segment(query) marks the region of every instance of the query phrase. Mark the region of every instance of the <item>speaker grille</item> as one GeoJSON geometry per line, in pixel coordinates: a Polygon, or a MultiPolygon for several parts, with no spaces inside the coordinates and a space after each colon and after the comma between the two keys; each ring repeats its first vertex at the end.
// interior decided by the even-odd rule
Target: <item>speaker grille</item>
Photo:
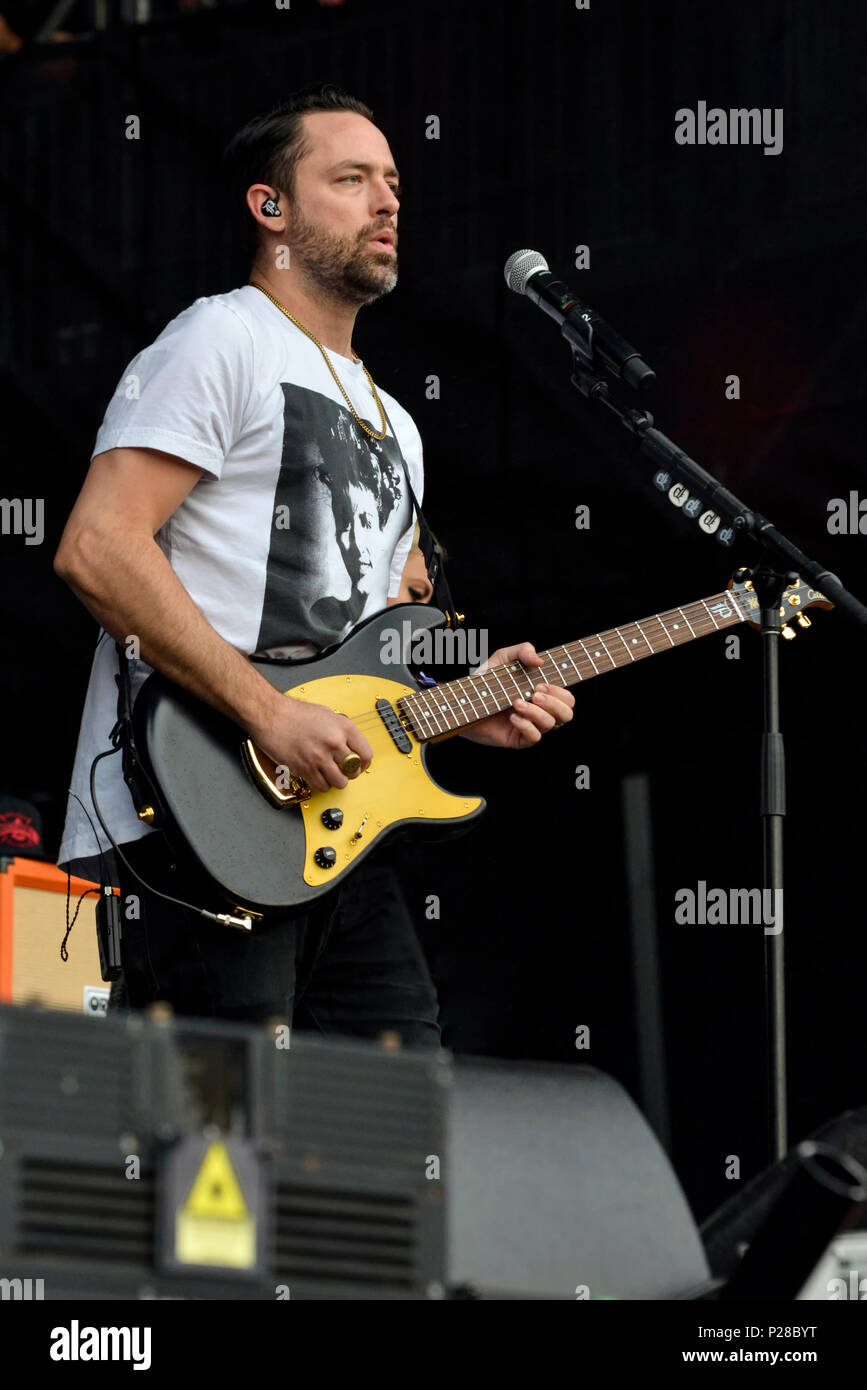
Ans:
{"type": "Polygon", "coordinates": [[[438,1077],[444,1072],[440,1062],[408,1054],[389,1058],[336,1045],[327,1048],[308,1042],[304,1051],[299,1050],[292,1065],[280,1072],[273,1118],[273,1132],[281,1134],[287,1161],[304,1163],[312,1150],[322,1162],[349,1165],[352,1173],[377,1172],[384,1181],[413,1185],[423,1178],[426,1158],[442,1133],[444,1098],[442,1087],[429,1084],[431,1075],[438,1077]]]}
{"type": "Polygon", "coordinates": [[[396,1197],[380,1193],[304,1187],[288,1184],[278,1186],[276,1203],[275,1264],[280,1279],[337,1282],[408,1289],[418,1284],[417,1202],[412,1196],[396,1197]]]}
{"type": "Polygon", "coordinates": [[[154,1191],[152,1176],[143,1176],[135,1180],[127,1179],[120,1165],[79,1164],[25,1155],[18,1164],[18,1199],[15,1205],[13,1253],[22,1256],[60,1257],[71,1260],[105,1263],[110,1262],[147,1266],[153,1263],[154,1191]]]}

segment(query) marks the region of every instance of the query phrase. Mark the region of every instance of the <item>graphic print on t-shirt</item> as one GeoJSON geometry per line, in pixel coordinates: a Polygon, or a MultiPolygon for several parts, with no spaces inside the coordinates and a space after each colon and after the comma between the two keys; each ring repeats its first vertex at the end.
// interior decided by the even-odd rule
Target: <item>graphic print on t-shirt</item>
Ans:
{"type": "Polygon", "coordinates": [[[281,382],[284,399],[284,426],[281,464],[274,497],[265,590],[257,650],[262,651],[289,642],[310,642],[319,650],[340,640],[357,623],[370,599],[372,576],[387,571],[396,542],[409,520],[401,504],[408,493],[401,456],[393,435],[378,441],[365,434],[345,407],[311,389],[281,382]]]}

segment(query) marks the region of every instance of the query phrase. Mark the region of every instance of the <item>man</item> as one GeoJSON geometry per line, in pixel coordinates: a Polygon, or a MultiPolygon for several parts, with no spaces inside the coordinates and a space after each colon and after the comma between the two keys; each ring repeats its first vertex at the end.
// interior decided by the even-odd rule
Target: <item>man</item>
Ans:
{"type": "MultiPolygon", "coordinates": [[[[422,495],[421,441],[410,417],[391,396],[379,392],[351,346],[357,310],[393,289],[397,281],[398,174],[387,142],[366,105],[332,87],[302,90],[276,111],[247,124],[226,151],[258,236],[249,285],[190,305],[129,365],[103,419],[85,481],[61,541],[54,566],[102,625],[83,714],[60,865],[94,878],[108,845],[87,820],[90,768],[115,722],[115,640],[137,639],[140,660],[130,663],[133,696],[153,667],[239,724],[267,754],[319,791],[348,785],[340,764],[354,751],[368,767],[373,752],[362,731],[340,713],[281,695],[246,658],[252,653],[307,656],[331,644],[398,594],[413,535],[412,497],[422,495]],[[365,530],[365,565],[353,561],[359,542],[338,536],[334,498],[359,488],[389,501],[365,530]]],[[[435,993],[406,911],[378,913],[364,868],[302,918],[274,918],[248,934],[215,925],[147,890],[109,858],[124,896],[136,898],[123,923],[122,968],[132,1007],[165,998],[180,1012],[242,1020],[291,1015],[302,1002],[320,1030],[371,1036],[390,1028],[410,1044],[439,1045],[435,993]]],[[[162,836],[139,821],[114,756],[97,764],[97,801],[124,858],[149,886],[181,902],[209,905],[210,885],[176,868],[162,836]]],[[[497,746],[523,749],[572,716],[573,698],[566,690],[538,686],[531,700],[478,723],[464,735],[497,746]]],[[[541,664],[531,644],[495,652],[489,663],[541,664]]]]}

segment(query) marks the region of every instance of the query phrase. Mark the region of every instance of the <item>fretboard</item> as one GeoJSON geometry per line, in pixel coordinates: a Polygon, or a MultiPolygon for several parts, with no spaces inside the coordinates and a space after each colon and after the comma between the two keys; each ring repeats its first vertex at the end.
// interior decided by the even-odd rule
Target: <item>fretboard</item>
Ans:
{"type": "Polygon", "coordinates": [[[537,684],[573,686],[592,677],[745,621],[746,615],[731,590],[723,593],[541,652],[542,665],[529,668],[519,662],[496,667],[402,697],[397,703],[406,726],[421,742],[455,732],[495,713],[509,709],[516,699],[530,699],[537,684]]]}

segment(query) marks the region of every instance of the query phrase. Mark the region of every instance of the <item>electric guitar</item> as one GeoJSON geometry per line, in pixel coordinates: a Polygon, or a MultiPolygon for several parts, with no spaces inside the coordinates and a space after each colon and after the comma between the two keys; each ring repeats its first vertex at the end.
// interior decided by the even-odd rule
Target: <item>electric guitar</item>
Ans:
{"type": "MultiPolygon", "coordinates": [[[[452,794],[433,781],[426,768],[426,748],[532,694],[535,683],[570,685],[744,622],[760,627],[760,606],[751,581],[734,579],[723,593],[547,650],[541,666],[528,669],[518,662],[420,689],[410,671],[407,644],[396,653],[394,635],[403,628],[423,637],[445,622],[440,610],[416,604],[397,605],[373,616],[327,652],[300,662],[252,660],[261,674],[286,695],[329,707],[353,720],[375,750],[371,765],[341,790],[315,791],[260,750],[238,726],[156,672],[144,682],[133,709],[134,752],[147,777],[137,785],[140,818],[165,832],[177,856],[208,874],[227,904],[254,919],[275,908],[301,911],[342,881],[390,832],[410,826],[456,827],[481,815],[483,799],[452,794]]],[[[834,607],[822,594],[798,581],[781,595],[780,616],[810,626],[804,610],[812,606],[834,607]]],[[[783,635],[795,635],[787,622],[783,635]]]]}

